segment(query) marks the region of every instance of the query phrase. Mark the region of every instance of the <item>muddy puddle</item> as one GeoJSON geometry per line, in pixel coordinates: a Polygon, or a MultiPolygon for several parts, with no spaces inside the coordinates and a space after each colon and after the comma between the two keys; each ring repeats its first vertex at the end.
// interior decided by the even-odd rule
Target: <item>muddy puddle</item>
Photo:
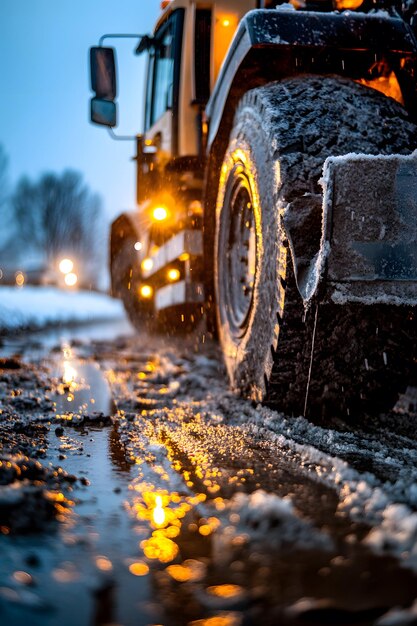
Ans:
{"type": "Polygon", "coordinates": [[[106,378],[96,363],[77,357],[77,351],[67,344],[51,353],[43,362],[49,369],[55,385],[48,395],[55,406],[56,417],[50,427],[46,457],[41,460],[44,465],[60,468],[79,479],[65,494],[72,507],[58,518],[58,523],[45,526],[44,532],[0,536],[0,622],[9,626],[18,626],[29,623],[35,626],[93,624],[143,625],[162,622],[164,614],[155,587],[161,563],[164,567],[174,558],[174,541],[164,535],[152,539],[153,531],[167,528],[166,518],[169,517],[169,528],[178,530],[174,522],[200,501],[189,496],[168,495],[159,482],[160,474],[145,462],[146,454],[134,464],[127,462],[116,421],[111,420],[115,410],[106,378]],[[176,515],[168,514],[171,498],[176,515]]]}
{"type": "Polygon", "coordinates": [[[116,427],[110,420],[114,408],[106,380],[96,364],[78,359],[69,346],[64,346],[60,355],[57,350],[48,362],[53,376],[57,382],[57,392],[51,396],[56,405],[57,421],[50,428],[47,461],[50,466],[57,466],[81,479],[74,487],[71,494],[73,506],[69,515],[60,517],[58,526],[45,527],[45,533],[25,536],[0,537],[0,551],[2,555],[0,569],[0,622],[9,626],[30,623],[36,626],[115,623],[138,624],[150,624],[149,610],[140,606],[151,598],[148,577],[130,573],[138,558],[138,534],[125,510],[131,478],[131,465],[127,463],[116,427]]]}

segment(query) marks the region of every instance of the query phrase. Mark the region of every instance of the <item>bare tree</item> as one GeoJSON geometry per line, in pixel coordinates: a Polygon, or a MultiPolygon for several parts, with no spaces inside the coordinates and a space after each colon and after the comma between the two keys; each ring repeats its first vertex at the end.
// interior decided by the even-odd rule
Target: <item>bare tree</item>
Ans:
{"type": "Polygon", "coordinates": [[[7,197],[8,193],[8,159],[4,149],[2,145],[0,145],[0,207],[4,203],[7,197]]]}
{"type": "Polygon", "coordinates": [[[0,144],[0,248],[11,235],[10,231],[12,227],[12,220],[9,201],[9,190],[10,192],[8,173],[8,159],[4,148],[0,144]]]}
{"type": "Polygon", "coordinates": [[[19,234],[22,241],[32,247],[43,250],[48,262],[52,264],[62,255],[73,255],[83,267],[84,277],[92,278],[97,271],[102,243],[101,236],[101,201],[98,195],[91,192],[79,172],[68,170],[61,175],[50,173],[43,174],[39,181],[34,183],[25,176],[19,181],[12,199],[12,205],[16,222],[19,226],[19,234]]]}

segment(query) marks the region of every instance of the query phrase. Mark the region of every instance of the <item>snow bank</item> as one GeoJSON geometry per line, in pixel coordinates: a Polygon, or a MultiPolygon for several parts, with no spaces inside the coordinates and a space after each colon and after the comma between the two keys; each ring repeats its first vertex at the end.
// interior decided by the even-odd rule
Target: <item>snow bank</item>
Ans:
{"type": "Polygon", "coordinates": [[[37,329],[52,325],[74,323],[81,323],[119,319],[124,317],[123,307],[120,301],[114,300],[107,295],[90,292],[76,291],[72,292],[60,290],[52,287],[42,287],[26,286],[22,288],[10,287],[0,287],[0,334],[15,331],[21,329],[37,329]]]}
{"type": "Polygon", "coordinates": [[[378,620],[374,626],[413,626],[413,624],[416,624],[417,614],[417,601],[415,601],[411,607],[407,609],[396,608],[392,609],[378,620]]]}
{"type": "MultiPolygon", "coordinates": [[[[232,513],[229,519],[230,523],[236,525],[236,533],[243,532],[253,540],[268,541],[270,546],[276,549],[294,546],[302,550],[309,550],[316,549],[330,551],[334,548],[333,542],[328,534],[317,529],[307,520],[302,519],[298,516],[290,498],[282,498],[275,494],[259,489],[250,494],[236,493],[230,500],[229,509],[232,513]]],[[[226,530],[227,535],[232,527],[228,526],[226,530]]],[[[221,529],[217,535],[222,535],[221,529]]]]}

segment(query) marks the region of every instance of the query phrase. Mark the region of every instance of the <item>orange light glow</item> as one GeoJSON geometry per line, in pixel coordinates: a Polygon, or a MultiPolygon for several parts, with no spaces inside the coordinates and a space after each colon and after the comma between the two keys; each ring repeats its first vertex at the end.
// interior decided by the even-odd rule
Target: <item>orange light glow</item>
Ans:
{"type": "Polygon", "coordinates": [[[394,72],[392,72],[387,76],[381,76],[370,80],[362,79],[358,81],[361,84],[365,85],[382,93],[385,95],[394,99],[401,104],[404,105],[404,101],[402,95],[401,89],[396,76],[394,72]]]}
{"type": "Polygon", "coordinates": [[[143,270],[148,271],[152,270],[154,263],[152,259],[148,257],[142,261],[141,266],[143,270]]]}
{"type": "Polygon", "coordinates": [[[129,572],[135,576],[144,576],[148,574],[149,572],[149,568],[147,564],[142,561],[137,561],[139,562],[132,563],[129,567],[129,572]]]}
{"type": "Polygon", "coordinates": [[[336,0],[336,9],[339,10],[353,10],[357,9],[363,4],[363,0],[336,0]]]}
{"type": "Polygon", "coordinates": [[[233,13],[221,13],[217,15],[216,24],[214,30],[213,53],[213,78],[216,80],[230,44],[233,36],[238,24],[238,15],[233,13]]]}
{"type": "Polygon", "coordinates": [[[201,202],[199,201],[192,201],[189,205],[189,212],[193,215],[203,215],[203,207],[201,202]]]}
{"type": "Polygon", "coordinates": [[[167,568],[167,572],[172,578],[178,582],[186,582],[190,580],[191,576],[190,569],[181,565],[172,565],[167,568]]]}
{"type": "Polygon", "coordinates": [[[230,584],[222,584],[224,585],[219,585],[208,587],[207,592],[212,595],[223,598],[233,598],[239,596],[243,593],[243,588],[238,585],[230,584]]]}
{"type": "Polygon", "coordinates": [[[16,273],[15,278],[16,285],[19,287],[21,287],[24,285],[25,281],[25,277],[23,273],[19,271],[19,272],[16,273]]]}
{"type": "Polygon", "coordinates": [[[78,278],[76,274],[72,272],[71,272],[67,274],[66,274],[64,278],[65,283],[68,287],[72,287],[75,286],[78,281],[78,278]]]}
{"type": "Polygon", "coordinates": [[[163,563],[169,562],[175,559],[178,554],[179,549],[176,543],[170,539],[162,535],[154,535],[140,544],[146,557],[150,559],[156,559],[163,563]]]}
{"type": "Polygon", "coordinates": [[[241,618],[239,613],[234,612],[230,612],[226,613],[222,612],[222,614],[207,618],[190,622],[189,621],[189,626],[240,626],[242,622],[241,618]]]}
{"type": "Polygon", "coordinates": [[[153,219],[160,222],[166,220],[168,217],[168,210],[164,207],[160,206],[153,209],[152,214],[153,219]]]}
{"type": "MultiPolygon", "coordinates": [[[[166,490],[154,491],[149,483],[141,482],[134,486],[134,490],[138,495],[138,499],[130,506],[135,519],[148,524],[151,535],[140,542],[139,546],[146,558],[157,560],[162,563],[168,563],[176,558],[179,553],[179,547],[175,540],[180,536],[182,524],[191,510],[206,499],[205,494],[198,494],[191,496],[182,496],[176,492],[170,493],[166,490]]],[[[205,565],[198,561],[188,560],[180,567],[175,567],[168,573],[176,580],[197,580],[203,578],[205,565]]],[[[154,470],[164,481],[169,479],[163,466],[155,465],[154,470]]],[[[203,522],[214,527],[216,518],[209,518],[203,522]]],[[[129,561],[128,567],[135,562],[129,561]]]]}
{"type": "Polygon", "coordinates": [[[172,268],[169,271],[168,269],[167,276],[168,280],[172,282],[178,281],[180,277],[180,272],[178,269],[172,268]]]}
{"type": "Polygon", "coordinates": [[[142,285],[139,292],[141,297],[145,299],[149,299],[151,298],[153,294],[153,290],[151,286],[149,285],[142,285]]]}
{"type": "Polygon", "coordinates": [[[198,560],[189,559],[180,564],[174,564],[167,567],[166,571],[170,576],[172,578],[178,582],[185,582],[190,581],[195,582],[200,580],[204,577],[206,570],[206,565],[198,560]]]}
{"type": "Polygon", "coordinates": [[[203,536],[209,536],[213,531],[209,524],[205,524],[199,527],[199,533],[203,536]]]}

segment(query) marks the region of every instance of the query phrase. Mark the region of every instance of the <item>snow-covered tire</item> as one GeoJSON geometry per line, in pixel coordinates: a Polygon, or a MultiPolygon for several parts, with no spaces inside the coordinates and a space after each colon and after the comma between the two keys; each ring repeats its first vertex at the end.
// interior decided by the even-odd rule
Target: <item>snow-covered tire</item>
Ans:
{"type": "MultiPolygon", "coordinates": [[[[301,298],[296,287],[287,239],[282,225],[282,212],[296,216],[294,237],[298,257],[311,258],[318,248],[321,231],[321,190],[318,183],[326,157],[354,152],[371,154],[410,153],[416,145],[417,131],[400,104],[378,92],[341,77],[303,76],[274,83],[248,92],[239,103],[221,171],[216,207],[214,277],[219,338],[232,386],[251,399],[273,403],[284,410],[300,415],[303,411],[309,373],[313,323],[311,314],[306,316],[301,298]],[[236,286],[238,282],[248,295],[246,300],[240,296],[236,286]],[[253,241],[257,252],[253,261],[253,241]]],[[[403,325],[414,313],[401,307],[388,307],[364,311],[358,306],[325,311],[323,318],[330,326],[317,331],[315,347],[315,365],[320,355],[324,358],[311,372],[309,399],[316,412],[322,412],[330,396],[333,409],[349,412],[350,407],[380,410],[392,403],[395,394],[385,389],[388,370],[379,342],[362,340],[379,325],[384,329],[384,341],[398,324],[403,325]],[[369,367],[374,351],[379,351],[381,366],[369,367]],[[346,350],[340,330],[348,331],[350,348],[346,350]],[[362,372],[366,358],[366,372],[370,369],[372,380],[362,372]]],[[[401,350],[408,334],[396,332],[396,350],[401,350]]],[[[396,369],[399,376],[404,367],[395,356],[396,369]]],[[[406,365],[414,359],[407,347],[406,365]]]]}
{"type": "Polygon", "coordinates": [[[124,239],[114,256],[111,263],[112,283],[114,295],[121,298],[128,317],[133,326],[139,331],[148,330],[153,319],[153,304],[139,299],[138,294],[140,279],[140,269],[138,264],[137,255],[134,245],[136,240],[128,237],[124,239]]]}

